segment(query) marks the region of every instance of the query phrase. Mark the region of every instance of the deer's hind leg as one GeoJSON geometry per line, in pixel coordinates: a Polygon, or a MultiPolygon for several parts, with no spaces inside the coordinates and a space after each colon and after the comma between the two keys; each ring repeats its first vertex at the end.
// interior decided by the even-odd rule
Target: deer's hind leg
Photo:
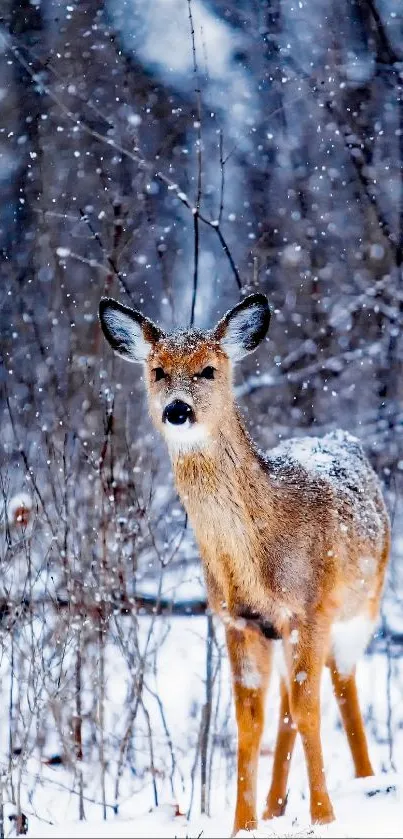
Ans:
{"type": "Polygon", "coordinates": [[[258,761],[264,725],[265,702],[271,667],[272,649],[272,642],[267,640],[258,629],[246,627],[244,630],[229,626],[226,631],[227,644],[232,673],[238,736],[237,799],[233,835],[240,830],[251,830],[257,827],[256,798],[258,761]]]}
{"type": "Polygon", "coordinates": [[[287,794],[287,784],[292,754],[294,747],[297,731],[297,727],[292,721],[288,688],[285,680],[281,679],[280,686],[280,710],[273,765],[271,786],[267,798],[266,806],[262,819],[269,819],[283,815],[286,806],[287,794]]]}
{"type": "Polygon", "coordinates": [[[367,741],[358,698],[355,674],[355,670],[348,675],[342,675],[333,657],[329,663],[334,693],[338,703],[340,712],[350,748],[354,764],[356,777],[366,777],[374,774],[369,755],[367,741]]]}

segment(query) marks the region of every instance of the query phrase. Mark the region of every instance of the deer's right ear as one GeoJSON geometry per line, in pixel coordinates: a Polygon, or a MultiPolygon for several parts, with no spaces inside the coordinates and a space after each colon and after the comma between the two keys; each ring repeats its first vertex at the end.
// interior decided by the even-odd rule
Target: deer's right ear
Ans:
{"type": "Polygon", "coordinates": [[[256,293],[247,297],[225,315],[218,324],[214,332],[216,338],[233,363],[238,361],[248,354],[254,351],[267,333],[270,321],[270,310],[268,301],[266,296],[260,293],[256,293]]]}
{"type": "Polygon", "coordinates": [[[104,335],[114,351],[129,362],[145,362],[152,347],[164,334],[154,323],[139,312],[123,305],[111,298],[102,298],[99,307],[100,322],[104,335]]]}

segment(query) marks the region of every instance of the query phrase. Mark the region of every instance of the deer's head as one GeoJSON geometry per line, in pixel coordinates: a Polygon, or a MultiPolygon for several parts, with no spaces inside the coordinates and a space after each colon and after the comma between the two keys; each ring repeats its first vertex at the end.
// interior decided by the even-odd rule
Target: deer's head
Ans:
{"type": "Polygon", "coordinates": [[[232,381],[232,365],[253,351],[266,336],[270,320],[270,311],[267,299],[263,294],[255,294],[246,298],[226,314],[212,330],[202,331],[193,328],[166,333],[144,315],[109,298],[102,299],[100,305],[100,319],[104,335],[116,353],[128,361],[144,364],[150,412],[155,425],[163,434],[171,451],[202,448],[218,435],[224,416],[233,406],[232,381]]]}

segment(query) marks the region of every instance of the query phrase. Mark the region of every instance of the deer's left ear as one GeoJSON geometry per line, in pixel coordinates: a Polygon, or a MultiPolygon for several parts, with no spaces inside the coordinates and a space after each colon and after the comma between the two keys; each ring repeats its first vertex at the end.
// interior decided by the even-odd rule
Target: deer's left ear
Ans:
{"type": "Polygon", "coordinates": [[[125,359],[131,362],[145,362],[153,346],[164,334],[154,323],[138,311],[122,305],[117,301],[111,298],[102,298],[99,307],[99,315],[102,328],[105,337],[115,352],[125,359]]]}
{"type": "Polygon", "coordinates": [[[238,361],[248,354],[254,351],[266,335],[269,327],[271,313],[266,295],[258,293],[247,297],[224,316],[220,321],[214,331],[214,337],[219,341],[222,348],[233,362],[238,361]]]}

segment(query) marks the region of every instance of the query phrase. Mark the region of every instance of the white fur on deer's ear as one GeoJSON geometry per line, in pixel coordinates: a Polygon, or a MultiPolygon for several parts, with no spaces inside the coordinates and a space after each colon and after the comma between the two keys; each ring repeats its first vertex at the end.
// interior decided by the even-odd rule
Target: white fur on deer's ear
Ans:
{"type": "Polygon", "coordinates": [[[111,298],[102,298],[99,307],[99,314],[102,330],[107,340],[115,352],[129,362],[145,362],[152,347],[164,334],[154,323],[139,312],[123,305],[111,298]]]}
{"type": "Polygon", "coordinates": [[[259,293],[249,296],[227,313],[220,321],[214,331],[214,337],[219,341],[222,348],[233,362],[238,361],[248,354],[254,351],[265,336],[268,330],[271,316],[268,300],[265,295],[259,293]]]}

